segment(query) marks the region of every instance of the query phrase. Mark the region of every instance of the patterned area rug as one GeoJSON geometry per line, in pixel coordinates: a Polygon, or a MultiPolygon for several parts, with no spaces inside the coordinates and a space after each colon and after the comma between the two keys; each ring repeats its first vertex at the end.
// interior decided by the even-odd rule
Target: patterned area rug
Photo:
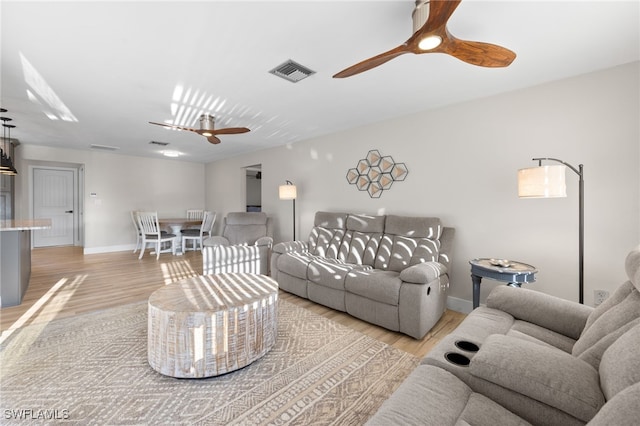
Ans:
{"type": "Polygon", "coordinates": [[[270,352],[246,368],[222,376],[204,379],[177,379],[161,375],[150,368],[147,362],[147,306],[145,302],[17,329],[0,346],[1,387],[0,392],[0,423],[17,424],[36,418],[35,425],[56,423],[113,425],[120,424],[286,425],[362,425],[418,364],[418,358],[290,303],[279,300],[278,340],[270,352]]]}

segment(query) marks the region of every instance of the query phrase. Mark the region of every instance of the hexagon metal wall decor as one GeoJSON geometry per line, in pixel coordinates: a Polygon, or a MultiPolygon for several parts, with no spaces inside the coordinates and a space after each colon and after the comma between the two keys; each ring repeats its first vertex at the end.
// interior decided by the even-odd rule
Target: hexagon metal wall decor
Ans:
{"type": "Polygon", "coordinates": [[[370,150],[367,154],[366,158],[359,160],[355,168],[352,168],[347,171],[346,178],[349,183],[355,185],[358,190],[363,191],[367,191],[371,198],[380,198],[384,190],[389,190],[394,182],[405,180],[408,174],[408,170],[405,163],[396,163],[391,156],[382,156],[378,150],[370,150]]]}

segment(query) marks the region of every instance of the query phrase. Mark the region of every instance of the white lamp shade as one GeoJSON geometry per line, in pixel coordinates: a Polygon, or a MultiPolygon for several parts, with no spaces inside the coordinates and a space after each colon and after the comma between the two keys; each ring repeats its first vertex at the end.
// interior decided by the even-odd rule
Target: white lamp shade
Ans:
{"type": "Polygon", "coordinates": [[[295,185],[290,185],[286,184],[288,185],[280,185],[279,188],[279,199],[282,200],[293,200],[297,198],[297,189],[295,185]]]}
{"type": "Polygon", "coordinates": [[[566,189],[565,176],[566,166],[562,165],[553,165],[549,166],[543,166],[521,169],[518,172],[518,194],[520,198],[554,198],[567,196],[566,189]]]}

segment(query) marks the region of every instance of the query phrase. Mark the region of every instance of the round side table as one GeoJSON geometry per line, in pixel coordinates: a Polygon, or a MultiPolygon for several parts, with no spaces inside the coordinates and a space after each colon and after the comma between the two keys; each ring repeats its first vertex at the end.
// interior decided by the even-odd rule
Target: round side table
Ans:
{"type": "Polygon", "coordinates": [[[483,277],[505,282],[510,286],[517,287],[521,287],[522,283],[535,282],[535,274],[539,271],[533,266],[525,263],[503,259],[483,258],[477,258],[470,261],[471,267],[471,275],[473,286],[473,310],[479,306],[481,280],[483,277]]]}

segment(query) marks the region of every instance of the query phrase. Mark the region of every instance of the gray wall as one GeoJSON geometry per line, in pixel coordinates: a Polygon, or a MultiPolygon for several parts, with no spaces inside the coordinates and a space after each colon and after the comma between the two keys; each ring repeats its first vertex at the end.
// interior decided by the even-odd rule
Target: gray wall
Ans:
{"type": "MultiPolygon", "coordinates": [[[[227,159],[205,165],[174,160],[122,156],[109,153],[57,149],[23,144],[16,151],[20,170],[28,170],[28,164],[45,161],[84,165],[85,253],[131,249],[135,240],[128,212],[133,209],[156,209],[163,215],[184,215],[184,209],[205,207],[218,213],[219,219],[231,211],[245,211],[247,166],[262,164],[262,209],[274,218],[275,241],[292,239],[292,202],[278,200],[278,186],[289,179],[299,186],[296,204],[298,238],[308,236],[316,210],[437,216],[457,229],[449,304],[462,311],[471,308],[471,286],[468,261],[475,257],[501,257],[530,263],[539,268],[538,281],[529,287],[571,300],[577,300],[578,275],[577,256],[577,176],[567,171],[568,198],[527,200],[517,198],[516,172],[520,168],[533,166],[532,157],[553,157],[585,166],[585,274],[585,302],[592,305],[594,289],[614,290],[625,278],[623,258],[640,240],[640,66],[635,63],[462,104],[453,105],[310,140],[227,159]],[[406,164],[410,172],[405,182],[397,182],[377,200],[347,183],[345,175],[371,148],[406,164]],[[88,197],[94,191],[99,197],[88,197]]],[[[16,180],[16,218],[29,218],[29,175],[20,174],[16,180]]],[[[496,283],[485,279],[482,288],[482,300],[496,283]]],[[[393,98],[385,100],[392,108],[393,98]]]]}
{"type": "MultiPolygon", "coordinates": [[[[291,239],[292,202],[278,200],[277,187],[288,179],[298,185],[297,214],[298,236],[307,237],[317,210],[438,216],[449,226],[457,227],[449,305],[462,310],[469,309],[472,295],[468,261],[475,257],[500,257],[530,263],[539,268],[538,281],[529,287],[571,300],[578,300],[578,210],[577,175],[567,170],[568,197],[561,199],[518,199],[516,173],[519,168],[535,166],[532,157],[555,157],[574,165],[585,164],[585,303],[592,304],[594,289],[612,290],[625,280],[624,259],[629,250],[640,242],[640,135],[639,66],[637,62],[626,65],[475,101],[424,112],[364,127],[208,164],[206,168],[206,205],[220,214],[243,209],[244,199],[244,166],[262,163],[262,210],[274,217],[276,241],[291,239]],[[405,181],[396,183],[377,200],[347,184],[345,174],[372,148],[407,165],[410,173],[405,181]]],[[[481,301],[496,283],[485,279],[481,301]]]]}
{"type": "Polygon", "coordinates": [[[136,239],[130,215],[130,210],[141,210],[158,211],[159,217],[185,217],[187,209],[204,208],[204,165],[189,162],[118,155],[110,153],[53,148],[26,144],[18,146],[21,173],[16,185],[16,218],[32,218],[30,186],[32,177],[28,173],[29,165],[84,165],[84,172],[81,176],[81,195],[83,203],[84,253],[106,252],[133,249],[136,239]],[[89,197],[94,192],[97,197],[89,197]]]}

